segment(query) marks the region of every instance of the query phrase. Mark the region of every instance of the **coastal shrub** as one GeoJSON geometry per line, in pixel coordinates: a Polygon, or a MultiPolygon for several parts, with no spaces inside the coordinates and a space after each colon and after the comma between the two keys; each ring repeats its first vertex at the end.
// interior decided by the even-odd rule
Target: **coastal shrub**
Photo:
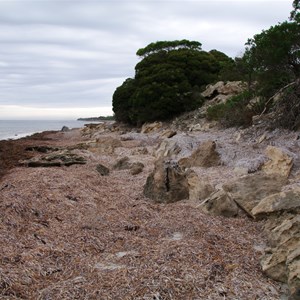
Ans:
{"type": "Polygon", "coordinates": [[[253,96],[248,90],[244,92],[231,98],[226,102],[211,106],[207,110],[207,116],[206,116],[208,120],[216,120],[220,122],[224,127],[237,127],[241,126],[245,127],[250,125],[252,121],[252,117],[255,113],[254,112],[249,105],[248,105],[253,96]]]}
{"type": "Polygon", "coordinates": [[[274,127],[282,127],[291,130],[296,130],[300,129],[300,80],[298,80],[287,89],[284,92],[278,101],[274,105],[273,110],[275,114],[274,121],[274,127]]]}
{"type": "Polygon", "coordinates": [[[206,85],[217,80],[221,70],[227,67],[234,62],[223,53],[216,50],[209,52],[201,50],[201,43],[193,41],[182,40],[180,41],[161,41],[150,44],[144,48],[138,50],[137,55],[142,59],[135,67],[135,76],[126,80],[122,85],[117,88],[113,95],[113,110],[115,114],[116,120],[134,125],[141,125],[146,122],[171,119],[185,112],[191,111],[202,105],[204,101],[200,92],[204,89],[206,85]]]}
{"type": "Polygon", "coordinates": [[[299,78],[300,74],[300,22],[292,19],[290,22],[286,21],[270,27],[268,30],[264,30],[259,34],[254,35],[254,37],[248,40],[246,50],[243,57],[248,69],[249,78],[258,82],[257,86],[257,90],[259,93],[267,98],[272,96],[276,91],[299,78]]]}

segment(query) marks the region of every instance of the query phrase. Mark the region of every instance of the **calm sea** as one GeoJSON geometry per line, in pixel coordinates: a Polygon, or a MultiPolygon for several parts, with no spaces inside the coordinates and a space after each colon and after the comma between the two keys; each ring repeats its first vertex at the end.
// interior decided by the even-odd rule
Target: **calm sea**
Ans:
{"type": "Polygon", "coordinates": [[[83,127],[87,123],[92,123],[87,121],[67,120],[0,120],[0,140],[11,139],[16,139],[33,134],[34,133],[51,130],[61,130],[64,125],[71,129],[74,128],[79,128],[83,127]]]}

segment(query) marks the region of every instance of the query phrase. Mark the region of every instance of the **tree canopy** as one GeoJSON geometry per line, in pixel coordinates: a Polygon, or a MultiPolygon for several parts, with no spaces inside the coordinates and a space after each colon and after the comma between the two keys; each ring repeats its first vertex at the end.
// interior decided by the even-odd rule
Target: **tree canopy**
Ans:
{"type": "Polygon", "coordinates": [[[186,111],[191,111],[202,104],[202,99],[200,95],[200,89],[206,85],[218,79],[218,75],[225,64],[231,61],[225,54],[215,50],[210,53],[201,50],[201,43],[194,41],[182,40],[180,41],[160,41],[150,44],[144,48],[138,50],[137,55],[143,59],[135,66],[135,77],[132,79],[127,79],[121,86],[117,88],[113,96],[113,109],[117,120],[135,125],[156,120],[167,120],[186,111]]]}
{"type": "Polygon", "coordinates": [[[291,12],[290,16],[290,20],[294,20],[299,22],[298,23],[300,22],[300,0],[294,0],[293,3],[293,10],[291,12]]]}
{"type": "Polygon", "coordinates": [[[267,30],[263,30],[260,34],[256,34],[253,38],[248,40],[244,57],[247,62],[250,71],[256,75],[256,79],[263,85],[267,95],[286,84],[294,80],[300,76],[300,24],[295,21],[287,22],[287,21],[271,27],[267,30]]]}
{"type": "Polygon", "coordinates": [[[144,57],[148,55],[162,51],[167,51],[179,49],[202,50],[201,49],[201,43],[196,41],[190,41],[183,39],[185,40],[165,41],[158,41],[154,43],[151,43],[144,48],[139,49],[136,54],[139,56],[144,57]]]}

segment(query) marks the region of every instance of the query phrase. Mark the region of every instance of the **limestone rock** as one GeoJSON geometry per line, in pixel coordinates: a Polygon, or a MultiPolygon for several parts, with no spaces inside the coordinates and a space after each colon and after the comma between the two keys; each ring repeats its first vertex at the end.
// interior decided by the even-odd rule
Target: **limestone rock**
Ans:
{"type": "Polygon", "coordinates": [[[280,213],[284,211],[291,212],[295,212],[300,211],[300,189],[298,190],[292,190],[290,191],[277,193],[266,197],[259,202],[258,205],[253,208],[251,214],[256,218],[264,218],[271,214],[280,213]]]}
{"type": "Polygon", "coordinates": [[[162,123],[160,122],[154,122],[152,123],[146,123],[142,126],[141,133],[147,134],[146,133],[156,132],[162,128],[162,123]]]}
{"type": "Polygon", "coordinates": [[[166,129],[165,132],[164,130],[160,136],[162,138],[170,138],[176,135],[177,133],[177,132],[170,129],[166,129]]]}
{"type": "Polygon", "coordinates": [[[261,261],[262,269],[266,274],[273,279],[283,282],[288,283],[291,294],[290,299],[299,299],[300,285],[300,214],[283,213],[279,218],[269,218],[265,228],[266,236],[268,237],[271,248],[266,252],[261,261]]]}
{"type": "Polygon", "coordinates": [[[94,142],[90,142],[88,145],[90,151],[95,152],[93,153],[104,154],[109,155],[114,153],[115,149],[118,147],[122,147],[122,142],[118,139],[111,137],[101,137],[94,142]]]}
{"type": "Polygon", "coordinates": [[[214,193],[204,201],[198,206],[204,213],[216,216],[234,217],[238,215],[239,209],[237,205],[224,190],[219,190],[214,193]]]}
{"type": "Polygon", "coordinates": [[[180,168],[176,162],[169,160],[160,159],[155,162],[155,166],[154,170],[148,177],[145,185],[144,186],[144,195],[149,198],[159,203],[170,203],[189,198],[189,189],[187,176],[187,172],[185,172],[180,168]]]}
{"type": "Polygon", "coordinates": [[[288,284],[290,291],[291,295],[291,299],[295,300],[299,300],[300,298],[300,243],[298,243],[298,247],[296,248],[289,254],[287,258],[288,276],[288,284]]]}
{"type": "Polygon", "coordinates": [[[268,157],[270,160],[265,163],[262,167],[262,170],[267,174],[277,174],[279,175],[288,177],[292,168],[293,164],[293,158],[291,157],[281,149],[278,148],[273,146],[268,146],[266,149],[266,153],[268,157]]]}
{"type": "Polygon", "coordinates": [[[203,200],[207,198],[214,190],[214,189],[210,183],[206,180],[200,179],[196,173],[192,171],[188,174],[187,180],[188,178],[189,194],[189,200],[196,201],[203,200]]]}
{"type": "Polygon", "coordinates": [[[198,120],[201,121],[195,124],[189,124],[188,127],[188,131],[199,131],[206,132],[210,131],[210,130],[218,125],[218,122],[216,121],[198,120]]]}
{"type": "Polygon", "coordinates": [[[261,260],[261,264],[262,270],[266,275],[274,280],[286,283],[288,278],[287,274],[286,261],[287,256],[285,251],[282,248],[279,252],[279,250],[274,252],[275,253],[272,252],[265,254],[261,260]]]}
{"type": "Polygon", "coordinates": [[[214,94],[218,94],[219,93],[219,89],[223,87],[224,86],[224,82],[222,81],[221,81],[217,82],[217,83],[213,85],[211,84],[207,86],[205,90],[201,95],[206,98],[211,98],[214,94]]]}
{"type": "Polygon", "coordinates": [[[209,167],[216,166],[220,165],[221,162],[219,153],[216,150],[216,143],[210,140],[203,143],[194,151],[190,157],[183,158],[179,160],[179,165],[186,168],[193,167],[209,167]]]}
{"type": "Polygon", "coordinates": [[[130,169],[130,173],[133,175],[136,175],[142,172],[144,167],[144,164],[140,162],[130,162],[129,158],[126,156],[117,161],[113,166],[113,169],[116,170],[123,170],[130,169]]]}
{"type": "Polygon", "coordinates": [[[33,158],[22,162],[22,164],[28,167],[51,167],[70,166],[76,164],[85,164],[86,162],[85,158],[66,150],[62,150],[64,151],[59,151],[51,153],[51,154],[33,158]]]}
{"type": "Polygon", "coordinates": [[[219,88],[218,91],[220,94],[229,95],[236,95],[242,92],[247,88],[247,84],[241,81],[229,81],[224,85],[219,88]]]}
{"type": "MultiPolygon", "coordinates": [[[[296,215],[286,216],[286,217],[282,219],[282,221],[275,225],[274,229],[273,227],[269,225],[270,228],[266,230],[268,236],[269,242],[272,247],[283,244],[289,240],[292,236],[296,236],[300,231],[300,215],[296,215]]],[[[276,223],[274,221],[270,220],[272,223],[276,223]]]]}
{"type": "Polygon", "coordinates": [[[223,95],[229,95],[231,96],[236,95],[244,91],[247,87],[246,83],[245,83],[241,81],[230,81],[225,84],[222,80],[216,83],[216,84],[207,86],[205,91],[203,93],[202,91],[202,96],[206,98],[210,98],[210,99],[220,94],[223,95]]]}
{"type": "Polygon", "coordinates": [[[81,134],[84,136],[88,136],[90,137],[96,133],[102,133],[106,131],[107,127],[106,123],[105,122],[103,123],[89,123],[84,125],[84,128],[81,129],[81,134]]]}
{"type": "Polygon", "coordinates": [[[174,140],[170,140],[168,139],[161,142],[161,143],[155,151],[154,155],[155,155],[156,158],[169,157],[176,155],[179,153],[180,153],[181,149],[177,142],[174,140]]]}
{"type": "Polygon", "coordinates": [[[223,189],[228,192],[232,199],[243,209],[252,217],[252,209],[264,198],[271,194],[277,193],[281,191],[282,186],[286,184],[287,179],[281,176],[273,175],[267,175],[262,173],[258,173],[253,175],[244,176],[224,184],[223,189]]]}

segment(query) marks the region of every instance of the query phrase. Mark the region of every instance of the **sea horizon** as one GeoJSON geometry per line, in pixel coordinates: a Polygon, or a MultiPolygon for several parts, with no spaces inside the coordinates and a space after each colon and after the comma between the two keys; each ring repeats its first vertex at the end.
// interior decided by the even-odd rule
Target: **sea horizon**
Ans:
{"type": "Polygon", "coordinates": [[[91,123],[93,122],[78,120],[69,120],[71,119],[65,120],[21,120],[0,120],[0,140],[9,140],[13,139],[13,140],[21,138],[45,131],[59,131],[65,126],[69,128],[69,129],[80,128],[84,127],[84,124],[91,123]]]}

